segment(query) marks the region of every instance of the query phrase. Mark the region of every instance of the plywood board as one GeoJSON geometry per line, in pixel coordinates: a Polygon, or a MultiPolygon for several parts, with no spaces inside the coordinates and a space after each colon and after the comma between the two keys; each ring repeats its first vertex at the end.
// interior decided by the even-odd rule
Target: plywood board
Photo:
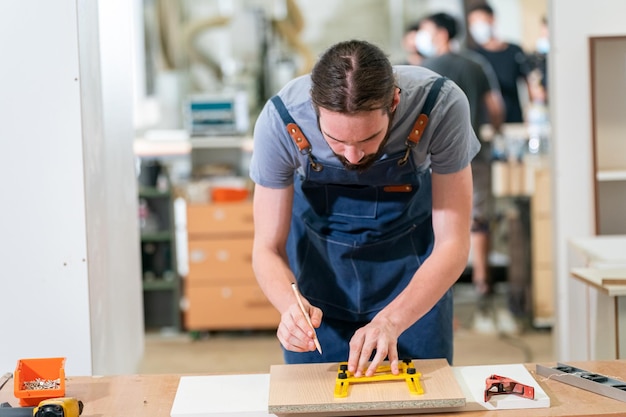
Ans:
{"type": "Polygon", "coordinates": [[[573,268],[569,271],[573,277],[579,279],[588,284],[606,292],[610,296],[621,296],[626,295],[626,268],[573,268]]]}
{"type": "Polygon", "coordinates": [[[602,285],[605,286],[617,285],[621,286],[625,286],[626,284],[626,277],[622,278],[614,277],[603,277],[602,280],[602,285]]]}
{"type": "Polygon", "coordinates": [[[409,414],[442,411],[462,410],[466,402],[465,396],[456,380],[452,369],[444,358],[431,360],[414,360],[415,369],[422,375],[420,381],[425,393],[421,395],[411,395],[406,381],[386,381],[350,384],[347,398],[334,398],[334,389],[337,375],[338,363],[287,365],[273,365],[270,370],[269,412],[281,416],[297,417],[332,416],[351,416],[409,414]]]}
{"type": "Polygon", "coordinates": [[[601,272],[602,276],[602,286],[609,285],[619,285],[623,286],[626,285],[626,267],[622,267],[617,269],[616,268],[606,269],[601,272]]]}
{"type": "Polygon", "coordinates": [[[504,364],[500,365],[490,365],[453,367],[453,371],[468,401],[463,411],[490,410],[528,409],[533,408],[546,408],[550,407],[550,399],[538,383],[528,371],[524,365],[520,364],[504,364]],[[509,378],[525,385],[534,387],[535,399],[529,399],[510,394],[493,395],[488,402],[484,402],[484,393],[486,386],[486,379],[493,374],[509,378]]]}

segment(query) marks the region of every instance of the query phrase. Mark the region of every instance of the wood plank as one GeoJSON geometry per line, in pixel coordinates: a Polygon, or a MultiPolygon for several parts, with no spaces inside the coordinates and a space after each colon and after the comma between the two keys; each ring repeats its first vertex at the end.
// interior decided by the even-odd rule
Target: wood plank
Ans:
{"type": "Polygon", "coordinates": [[[610,296],[622,296],[626,295],[626,268],[572,268],[570,272],[572,276],[596,288],[605,292],[610,296]]]}
{"type": "MultiPolygon", "coordinates": [[[[150,375],[73,376],[67,376],[65,395],[81,399],[85,405],[83,416],[114,417],[124,416],[143,417],[168,416],[177,392],[180,377],[188,375],[174,374],[150,375]]],[[[624,415],[624,402],[619,401],[596,394],[535,373],[536,364],[525,365],[537,382],[551,398],[550,409],[543,408],[515,410],[484,410],[457,412],[446,412],[433,414],[437,417],[544,417],[548,415],[554,417],[589,417],[596,416],[615,417],[624,415]]],[[[587,361],[571,362],[566,364],[600,374],[609,375],[622,380],[626,380],[626,361],[622,360],[612,361],[587,361]]],[[[12,390],[6,386],[0,390],[0,403],[7,402],[13,406],[17,406],[17,401],[12,390]]],[[[201,396],[207,404],[220,396],[222,392],[205,392],[201,396]]],[[[542,365],[552,367],[557,365],[554,361],[542,365]]],[[[246,394],[241,394],[241,403],[246,401],[246,394]]],[[[269,382],[267,388],[269,393],[269,382]]]]}
{"type": "Polygon", "coordinates": [[[297,417],[373,415],[412,414],[449,410],[461,410],[465,405],[465,396],[457,382],[451,368],[445,359],[413,360],[417,372],[421,373],[421,384],[424,390],[424,395],[412,395],[405,380],[350,384],[347,398],[334,398],[334,389],[337,375],[338,363],[286,365],[272,365],[270,371],[269,412],[280,416],[297,417]]]}

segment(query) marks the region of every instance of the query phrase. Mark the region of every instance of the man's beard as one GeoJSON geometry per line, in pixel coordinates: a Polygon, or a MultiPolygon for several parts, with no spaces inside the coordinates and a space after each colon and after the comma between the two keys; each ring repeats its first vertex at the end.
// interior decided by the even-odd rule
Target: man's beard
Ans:
{"type": "Polygon", "coordinates": [[[362,172],[368,169],[375,163],[379,156],[381,152],[380,151],[381,147],[377,153],[365,156],[359,163],[355,164],[350,163],[344,156],[336,154],[335,155],[340,161],[347,170],[354,171],[358,171],[362,172]]]}
{"type": "Polygon", "coordinates": [[[382,151],[389,138],[391,129],[391,115],[390,117],[390,121],[387,133],[385,137],[381,143],[378,149],[375,153],[364,156],[357,164],[352,164],[343,156],[335,153],[335,155],[347,170],[363,172],[367,170],[379,159],[383,152],[382,151]]]}

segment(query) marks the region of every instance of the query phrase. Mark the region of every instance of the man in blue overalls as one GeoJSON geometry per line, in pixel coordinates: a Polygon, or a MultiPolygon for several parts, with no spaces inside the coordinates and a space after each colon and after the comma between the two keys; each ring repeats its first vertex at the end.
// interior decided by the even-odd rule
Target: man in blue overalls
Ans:
{"type": "Polygon", "coordinates": [[[291,81],[267,103],[256,121],[250,175],[256,184],[254,195],[255,233],[252,265],[261,288],[282,316],[277,333],[287,363],[328,362],[348,361],[349,371],[370,377],[383,360],[389,359],[393,373],[398,373],[398,359],[446,358],[452,364],[452,286],[462,272],[468,259],[472,200],[471,161],[480,148],[470,122],[469,107],[464,93],[452,82],[427,69],[414,66],[392,66],[383,51],[366,41],[345,41],[332,46],[321,57],[310,74],[291,81]],[[314,333],[299,305],[291,284],[296,282],[323,352],[316,352],[314,333]]]}

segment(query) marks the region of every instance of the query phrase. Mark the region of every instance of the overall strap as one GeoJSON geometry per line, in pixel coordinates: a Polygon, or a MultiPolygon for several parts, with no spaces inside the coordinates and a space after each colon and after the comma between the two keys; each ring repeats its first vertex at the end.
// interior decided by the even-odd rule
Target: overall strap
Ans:
{"type": "Polygon", "coordinates": [[[407,146],[405,154],[402,159],[398,160],[398,165],[404,165],[408,160],[412,148],[414,148],[419,142],[428,124],[430,114],[434,106],[440,91],[447,78],[445,77],[439,77],[433,84],[428,94],[420,114],[417,119],[412,129],[405,142],[406,146],[407,146]]]}
{"type": "Polygon", "coordinates": [[[311,152],[312,148],[309,142],[286,108],[281,98],[277,94],[271,98],[271,100],[279,114],[285,125],[287,132],[291,137],[294,143],[301,153],[302,154],[308,157],[311,166],[314,171],[321,171],[324,167],[315,161],[311,152]]]}

